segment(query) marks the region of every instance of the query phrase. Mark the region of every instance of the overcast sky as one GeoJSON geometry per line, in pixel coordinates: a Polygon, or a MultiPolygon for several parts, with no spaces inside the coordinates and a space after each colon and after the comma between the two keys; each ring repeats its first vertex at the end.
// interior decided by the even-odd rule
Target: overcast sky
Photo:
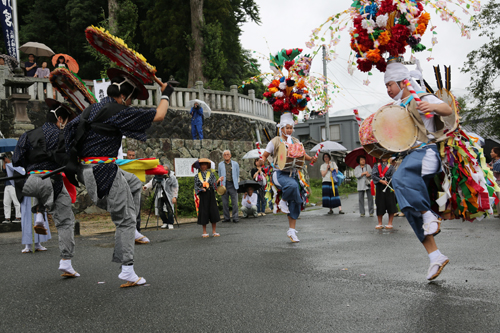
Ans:
{"type": "MultiPolygon", "coordinates": [[[[352,4],[352,0],[256,0],[260,8],[260,15],[262,22],[260,26],[254,23],[248,23],[242,26],[243,33],[241,37],[241,41],[244,48],[263,54],[267,57],[269,53],[284,49],[299,47],[304,49],[303,53],[313,52],[305,46],[314,28],[318,27],[332,15],[346,9],[352,4]]],[[[443,22],[435,12],[426,7],[431,15],[431,25],[437,26],[438,45],[432,46],[431,40],[432,36],[428,29],[421,42],[426,46],[434,50],[432,56],[435,60],[427,61],[430,52],[425,51],[417,54],[423,69],[424,77],[432,86],[436,85],[432,66],[443,65],[452,66],[452,91],[457,95],[464,95],[469,84],[469,76],[461,73],[460,68],[464,65],[468,53],[484,44],[488,40],[478,38],[476,33],[472,33],[472,39],[461,37],[459,28],[456,24],[449,22],[443,22]]],[[[356,70],[353,76],[347,74],[347,62],[350,52],[350,37],[346,28],[341,34],[341,40],[337,48],[338,58],[328,64],[327,76],[343,88],[342,92],[333,96],[334,103],[331,112],[366,104],[378,104],[383,105],[391,100],[386,93],[382,74],[375,69],[371,72],[375,75],[369,77],[371,84],[367,86],[363,85],[363,80],[367,79],[367,74],[356,70]]],[[[313,73],[319,75],[323,73],[322,60],[319,53],[313,61],[313,73]]],[[[268,61],[259,59],[261,71],[270,72],[268,61]]],[[[360,110],[361,115],[371,114],[377,110],[360,110]]],[[[408,50],[404,58],[409,60],[410,54],[408,50]]]]}

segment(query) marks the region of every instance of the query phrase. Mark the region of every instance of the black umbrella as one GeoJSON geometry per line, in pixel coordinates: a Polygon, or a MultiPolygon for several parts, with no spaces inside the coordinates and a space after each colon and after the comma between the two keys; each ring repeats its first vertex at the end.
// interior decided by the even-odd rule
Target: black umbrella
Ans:
{"type": "Polygon", "coordinates": [[[238,184],[239,186],[238,190],[236,191],[239,193],[245,193],[249,187],[251,187],[255,190],[254,191],[260,188],[261,186],[262,185],[253,180],[244,180],[238,184]]]}

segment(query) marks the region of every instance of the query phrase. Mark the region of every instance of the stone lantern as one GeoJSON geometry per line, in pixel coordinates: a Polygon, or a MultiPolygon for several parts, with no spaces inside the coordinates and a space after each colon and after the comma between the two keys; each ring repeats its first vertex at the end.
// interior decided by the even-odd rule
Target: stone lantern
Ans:
{"type": "Polygon", "coordinates": [[[12,105],[14,113],[13,129],[11,132],[11,137],[18,138],[24,133],[29,130],[34,129],[34,126],[28,116],[27,111],[27,104],[31,97],[28,92],[28,88],[35,82],[28,78],[24,77],[21,70],[21,73],[15,73],[14,76],[5,78],[4,86],[6,87],[5,93],[10,106],[12,105]]]}

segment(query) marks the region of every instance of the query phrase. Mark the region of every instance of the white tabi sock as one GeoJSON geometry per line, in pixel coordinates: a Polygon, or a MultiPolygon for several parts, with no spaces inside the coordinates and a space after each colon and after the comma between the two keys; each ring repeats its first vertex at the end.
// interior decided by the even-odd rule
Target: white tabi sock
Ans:
{"type": "MultiPolygon", "coordinates": [[[[118,277],[119,277],[119,279],[126,281],[135,282],[140,279],[139,278],[135,272],[134,270],[134,266],[132,265],[128,266],[124,265],[122,265],[122,270],[118,277]]],[[[146,279],[142,278],[137,283],[138,285],[146,283],[146,279]]]]}
{"type": "Polygon", "coordinates": [[[429,222],[437,219],[436,218],[436,217],[432,212],[428,211],[423,214],[422,213],[423,223],[429,222]]]}
{"type": "Polygon", "coordinates": [[[59,270],[70,274],[75,274],[75,276],[80,276],[80,274],[76,273],[76,272],[73,268],[71,262],[71,260],[65,260],[61,259],[60,261],[59,270]]]}
{"type": "Polygon", "coordinates": [[[436,261],[439,257],[441,254],[441,253],[438,248],[438,250],[435,251],[428,254],[430,261],[431,264],[435,262],[436,262],[436,261]]]}
{"type": "Polygon", "coordinates": [[[135,239],[137,239],[143,236],[140,232],[137,231],[137,228],[135,231],[135,239]]]}
{"type": "Polygon", "coordinates": [[[42,214],[40,213],[36,213],[35,220],[35,224],[44,224],[44,219],[42,214]]]}

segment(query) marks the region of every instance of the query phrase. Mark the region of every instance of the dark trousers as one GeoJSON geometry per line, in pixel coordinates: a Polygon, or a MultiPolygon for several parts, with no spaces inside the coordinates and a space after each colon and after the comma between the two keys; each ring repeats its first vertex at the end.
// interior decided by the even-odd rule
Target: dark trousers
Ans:
{"type": "Polygon", "coordinates": [[[260,213],[265,213],[266,206],[265,191],[264,187],[261,187],[257,192],[258,197],[257,204],[257,212],[260,213]]]}
{"type": "Polygon", "coordinates": [[[163,222],[163,224],[174,224],[174,216],[173,211],[171,212],[165,212],[163,208],[166,203],[167,205],[169,204],[165,202],[163,196],[161,199],[162,204],[161,207],[158,208],[159,215],[163,222]]]}
{"type": "Polygon", "coordinates": [[[234,183],[231,181],[226,181],[226,192],[222,197],[223,207],[223,211],[224,219],[226,220],[230,220],[231,216],[230,217],[229,204],[229,197],[231,197],[232,212],[232,216],[233,220],[238,220],[238,195],[237,191],[234,186],[234,183]]]}

